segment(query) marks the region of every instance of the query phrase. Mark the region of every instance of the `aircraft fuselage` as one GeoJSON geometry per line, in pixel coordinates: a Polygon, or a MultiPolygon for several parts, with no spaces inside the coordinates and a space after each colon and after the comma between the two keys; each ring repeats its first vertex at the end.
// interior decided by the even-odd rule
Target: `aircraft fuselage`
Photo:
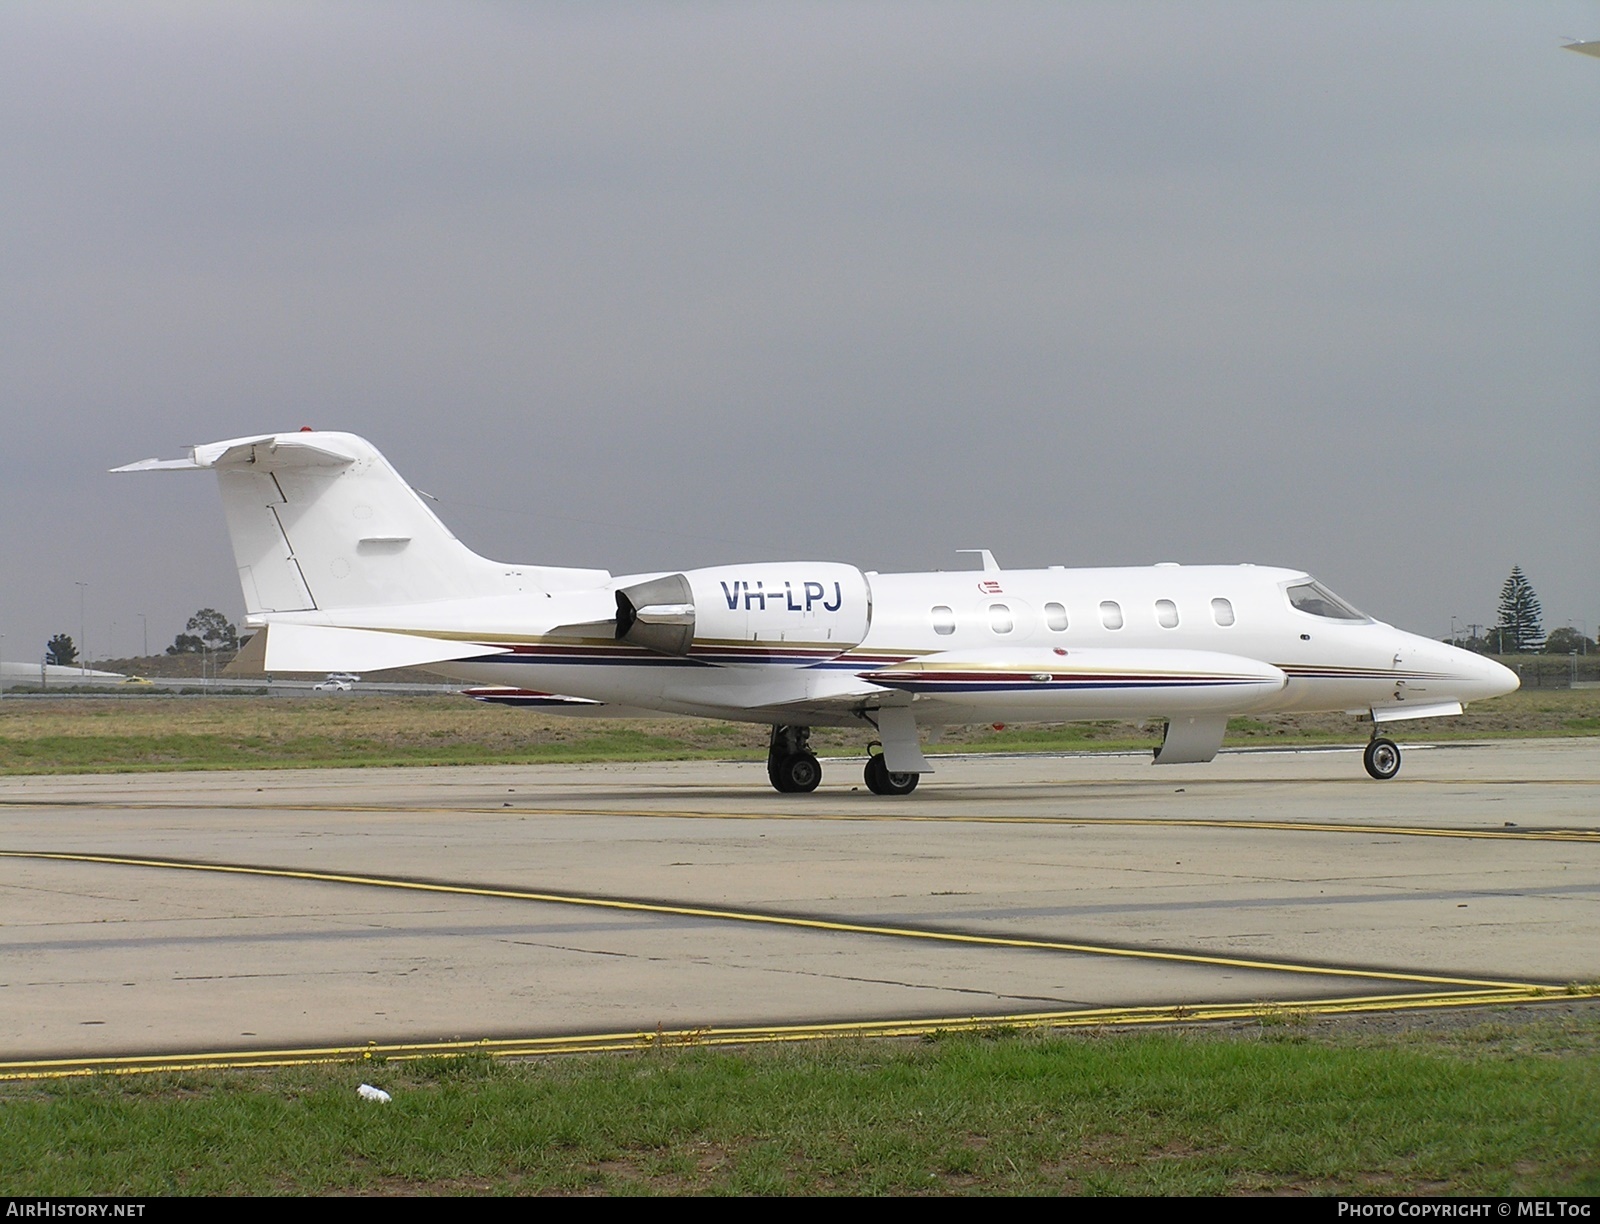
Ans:
{"type": "MultiPolygon", "coordinates": [[[[184,460],[146,460],[119,470],[213,470],[219,479],[250,627],[263,631],[244,653],[266,672],[362,672],[412,666],[491,688],[476,697],[579,714],[677,713],[773,725],[768,773],[778,790],[810,790],[821,776],[806,739],[815,725],[861,726],[884,751],[868,760],[867,783],[877,793],[905,794],[931,766],[919,751],[918,725],[1128,718],[1165,720],[1158,764],[1209,760],[1220,747],[1229,716],[1272,711],[1346,711],[1388,721],[1460,713],[1462,703],[1514,690],[1517,678],[1493,661],[1383,624],[1350,607],[1302,571],[1245,565],[1003,570],[986,551],[981,571],[883,574],[825,561],[753,563],[615,577],[605,570],[502,564],[465,549],[369,442],[349,434],[303,431],[197,445],[184,460]]],[[[1392,742],[1375,737],[1366,758],[1373,777],[1392,777],[1400,758],[1392,742]]]]}

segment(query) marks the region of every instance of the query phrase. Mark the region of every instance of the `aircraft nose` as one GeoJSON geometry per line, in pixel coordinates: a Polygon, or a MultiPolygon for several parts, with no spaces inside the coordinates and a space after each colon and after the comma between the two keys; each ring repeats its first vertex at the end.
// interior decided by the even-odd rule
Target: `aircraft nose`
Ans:
{"type": "Polygon", "coordinates": [[[1451,667],[1458,675],[1462,684],[1461,700],[1479,700],[1503,695],[1517,690],[1520,686],[1520,679],[1514,672],[1492,659],[1454,647],[1449,647],[1451,667]]]}
{"type": "Polygon", "coordinates": [[[1476,660],[1486,671],[1482,682],[1490,686],[1486,696],[1500,696],[1517,690],[1520,686],[1520,679],[1513,671],[1493,660],[1480,657],[1476,660]]]}

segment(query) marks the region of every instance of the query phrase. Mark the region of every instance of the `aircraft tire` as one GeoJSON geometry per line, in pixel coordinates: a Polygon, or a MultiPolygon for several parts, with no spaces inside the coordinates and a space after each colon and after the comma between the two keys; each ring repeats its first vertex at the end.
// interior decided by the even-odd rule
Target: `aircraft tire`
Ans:
{"type": "Polygon", "coordinates": [[[864,783],[873,794],[887,794],[887,772],[881,754],[871,754],[868,758],[864,771],[864,783]]]}
{"type": "Polygon", "coordinates": [[[808,793],[817,789],[822,777],[821,765],[816,756],[809,752],[792,753],[783,758],[770,772],[774,787],[782,793],[808,793]]]}
{"type": "Polygon", "coordinates": [[[1371,740],[1364,751],[1364,766],[1371,777],[1378,780],[1387,780],[1394,777],[1399,771],[1401,763],[1401,754],[1397,744],[1386,738],[1379,737],[1371,740]]]}
{"type": "Polygon", "coordinates": [[[920,779],[920,775],[916,773],[894,773],[889,771],[882,753],[869,756],[864,772],[864,780],[871,793],[882,795],[906,795],[915,790],[920,779]]]}

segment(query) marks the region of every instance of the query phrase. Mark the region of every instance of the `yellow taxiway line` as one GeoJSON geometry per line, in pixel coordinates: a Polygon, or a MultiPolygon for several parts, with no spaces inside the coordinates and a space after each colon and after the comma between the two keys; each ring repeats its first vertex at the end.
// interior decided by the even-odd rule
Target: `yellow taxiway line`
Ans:
{"type": "Polygon", "coordinates": [[[999,1015],[892,1019],[772,1026],[710,1027],[428,1042],[22,1060],[0,1063],[0,1081],[260,1068],[333,1063],[358,1063],[480,1056],[500,1058],[762,1044],[845,1039],[877,1039],[1004,1029],[1099,1028],[1250,1021],[1289,1024],[1320,1016],[1413,1009],[1480,1006],[1551,999],[1557,994],[1549,988],[1530,985],[1493,990],[1432,992],[1427,994],[1332,997],[1281,1003],[1215,1003],[1091,1009],[999,1015]]]}
{"type": "Polygon", "coordinates": [[[590,1052],[774,1043],[851,1038],[908,1037],[999,1028],[1031,1029],[1157,1025],[1254,1020],[1271,1023],[1320,1016],[1394,1010],[1494,1005],[1559,997],[1560,989],[1543,983],[1489,980],[1196,954],[841,921],[806,916],[356,874],[198,861],[36,851],[0,851],[3,858],[206,872],[565,905],[974,946],[1050,951],[1434,987],[1429,990],[1270,1002],[1199,1003],[927,1018],[896,1018],[844,1022],[534,1036],[466,1041],[381,1044],[26,1060],[0,1062],[0,1080],[35,1079],[464,1056],[519,1057],[590,1052]]]}
{"type": "Polygon", "coordinates": [[[202,861],[58,852],[0,850],[0,858],[189,871],[369,887],[470,897],[531,902],[843,934],[872,936],[968,946],[1031,950],[1322,977],[1332,977],[1478,990],[1522,992],[1549,987],[1534,983],[1254,959],[946,930],[933,927],[893,926],[749,909],[717,908],[658,901],[507,888],[372,875],[202,861]]]}

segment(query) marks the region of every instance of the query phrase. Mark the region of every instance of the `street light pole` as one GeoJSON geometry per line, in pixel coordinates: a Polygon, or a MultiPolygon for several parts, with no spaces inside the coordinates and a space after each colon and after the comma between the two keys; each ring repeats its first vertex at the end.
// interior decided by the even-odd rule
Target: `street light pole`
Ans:
{"type": "Polygon", "coordinates": [[[78,645],[78,656],[80,664],[80,675],[85,674],[86,666],[85,595],[88,583],[80,581],[75,583],[80,589],[80,635],[78,645]]]}

